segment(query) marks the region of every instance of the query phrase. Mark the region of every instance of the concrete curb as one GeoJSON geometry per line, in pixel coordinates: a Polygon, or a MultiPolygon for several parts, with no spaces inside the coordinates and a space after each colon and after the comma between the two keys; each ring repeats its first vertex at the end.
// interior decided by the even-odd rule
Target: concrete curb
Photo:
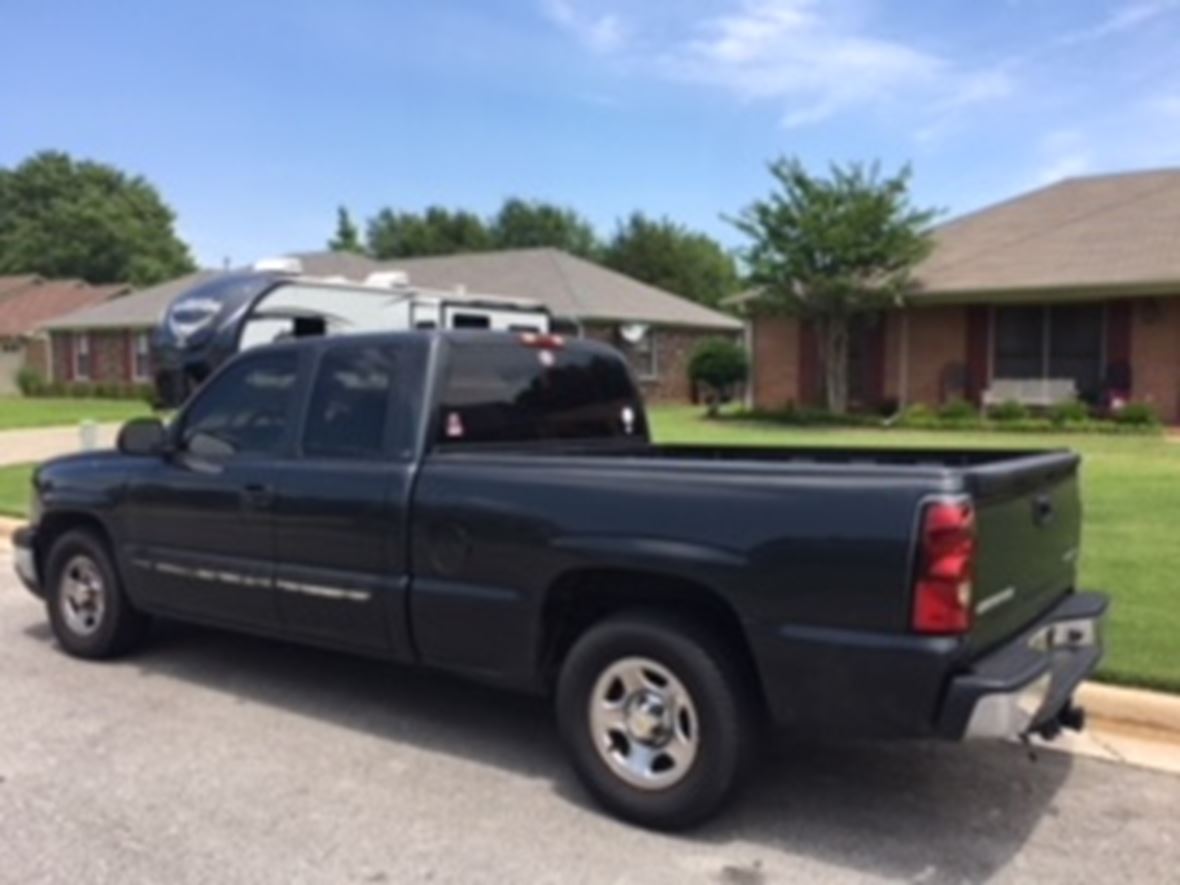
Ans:
{"type": "Polygon", "coordinates": [[[0,515],[0,550],[8,549],[11,545],[11,537],[13,532],[19,527],[24,524],[24,520],[6,516],[0,515]]]}
{"type": "Polygon", "coordinates": [[[1077,701],[1094,719],[1113,724],[1166,734],[1174,741],[1180,741],[1180,696],[1159,692],[1088,682],[1082,686],[1077,695],[1077,701]]]}

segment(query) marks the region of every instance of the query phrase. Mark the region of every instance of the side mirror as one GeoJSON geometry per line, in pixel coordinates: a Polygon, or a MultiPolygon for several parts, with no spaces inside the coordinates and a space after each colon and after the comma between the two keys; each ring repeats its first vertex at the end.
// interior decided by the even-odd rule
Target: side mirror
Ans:
{"type": "Polygon", "coordinates": [[[120,429],[117,441],[117,448],[123,454],[144,456],[163,454],[168,446],[167,432],[162,422],[155,418],[137,418],[129,421],[120,429]]]}

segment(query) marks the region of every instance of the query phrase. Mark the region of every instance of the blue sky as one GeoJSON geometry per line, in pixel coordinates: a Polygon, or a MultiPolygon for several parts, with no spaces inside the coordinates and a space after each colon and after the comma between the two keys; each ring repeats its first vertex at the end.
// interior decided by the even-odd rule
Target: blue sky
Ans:
{"type": "Polygon", "coordinates": [[[206,265],[323,246],[341,202],[363,219],[385,204],[415,210],[433,202],[491,212],[508,195],[544,198],[579,208],[606,234],[631,209],[666,215],[738,245],[740,238],[722,219],[767,190],[766,159],[794,153],[818,169],[831,160],[879,159],[888,167],[912,161],[917,201],[958,213],[1067,175],[1180,163],[1180,0],[931,0],[925,3],[876,0],[469,0],[458,2],[204,0],[200,3],[4,1],[5,75],[0,78],[0,165],[10,166],[37,149],[55,148],[117,164],[152,179],[178,212],[180,231],[206,265]]]}

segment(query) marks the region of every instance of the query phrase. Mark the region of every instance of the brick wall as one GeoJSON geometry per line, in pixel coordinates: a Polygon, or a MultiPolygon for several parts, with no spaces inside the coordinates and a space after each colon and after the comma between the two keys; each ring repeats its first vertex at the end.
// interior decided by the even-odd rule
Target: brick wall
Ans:
{"type": "Polygon", "coordinates": [[[133,333],[125,330],[87,332],[90,350],[90,371],[88,379],[76,379],[74,353],[80,336],[74,333],[54,332],[52,338],[53,379],[63,381],[86,380],[92,382],[111,382],[128,383],[132,381],[131,346],[133,333]]]}
{"type": "Polygon", "coordinates": [[[766,410],[780,409],[791,403],[801,402],[799,368],[800,327],[796,318],[779,315],[761,315],[753,318],[752,324],[753,402],[755,408],[766,410]]]}
{"type": "Polygon", "coordinates": [[[1131,312],[1130,333],[1130,357],[1132,373],[1132,398],[1151,403],[1165,422],[1173,424],[1180,422],[1180,298],[1136,299],[1131,312]]]}
{"type": "Polygon", "coordinates": [[[688,375],[688,367],[692,353],[699,342],[709,338],[730,336],[736,341],[740,341],[740,333],[664,327],[653,327],[649,333],[654,350],[655,375],[651,374],[652,361],[627,344],[620,336],[617,325],[611,324],[585,325],[583,331],[586,337],[609,344],[622,352],[631,363],[645,400],[649,402],[686,403],[692,401],[692,388],[688,375]]]}
{"type": "Polygon", "coordinates": [[[943,399],[943,372],[950,366],[966,367],[967,353],[967,309],[958,305],[910,309],[908,320],[908,371],[909,383],[905,398],[908,403],[940,404],[943,399]]]}

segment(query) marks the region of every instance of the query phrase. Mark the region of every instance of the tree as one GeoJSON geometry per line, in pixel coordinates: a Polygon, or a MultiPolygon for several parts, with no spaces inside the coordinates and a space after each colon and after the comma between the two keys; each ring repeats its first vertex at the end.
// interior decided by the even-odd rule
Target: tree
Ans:
{"type": "Polygon", "coordinates": [[[932,248],[929,229],[936,212],[912,207],[909,195],[910,167],[903,167],[896,175],[881,177],[878,165],[831,166],[829,178],[811,176],[797,159],[780,158],[768,165],[776,186],[769,196],[748,206],[733,222],[752,242],[743,252],[750,283],[761,289],[761,304],[787,312],[815,324],[824,372],[826,401],[829,409],[839,414],[847,410],[850,333],[855,321],[874,318],[883,308],[899,302],[912,287],[911,270],[932,248]]]}
{"type": "Polygon", "coordinates": [[[481,251],[491,248],[492,242],[486,225],[478,215],[464,210],[451,210],[432,205],[423,213],[397,212],[385,207],[368,222],[367,237],[369,254],[378,259],[434,255],[481,251]]]}
{"type": "Polygon", "coordinates": [[[592,257],[598,252],[598,242],[593,227],[574,210],[538,201],[528,201],[518,198],[510,198],[504,202],[497,214],[492,218],[489,225],[491,237],[495,247],[503,249],[518,248],[553,247],[583,257],[592,257]]]}
{"type": "Polygon", "coordinates": [[[335,234],[328,242],[328,248],[335,252],[349,252],[363,254],[365,250],[360,238],[359,231],[356,225],[352,220],[347,208],[339,205],[337,212],[337,225],[335,234]]]}
{"type": "Polygon", "coordinates": [[[715,306],[738,288],[738,276],[734,260],[716,241],[706,235],[694,232],[667,219],[653,220],[636,211],[619,226],[603,253],[603,260],[609,267],[650,284],[707,305],[715,306]]]}
{"type": "Polygon", "coordinates": [[[692,381],[703,387],[709,416],[716,416],[721,404],[731,399],[734,386],[746,380],[748,372],[748,361],[745,351],[732,340],[720,338],[709,338],[697,345],[690,358],[689,375],[692,381]]]}
{"type": "Polygon", "coordinates": [[[81,278],[91,283],[129,282],[140,287],[185,274],[195,268],[187,246],[179,239],[174,230],[175,214],[151,184],[139,176],[131,176],[109,165],[90,161],[76,161],[63,152],[45,151],[29,157],[13,169],[0,169],[0,273],[34,273],[49,277],[81,278]]]}

